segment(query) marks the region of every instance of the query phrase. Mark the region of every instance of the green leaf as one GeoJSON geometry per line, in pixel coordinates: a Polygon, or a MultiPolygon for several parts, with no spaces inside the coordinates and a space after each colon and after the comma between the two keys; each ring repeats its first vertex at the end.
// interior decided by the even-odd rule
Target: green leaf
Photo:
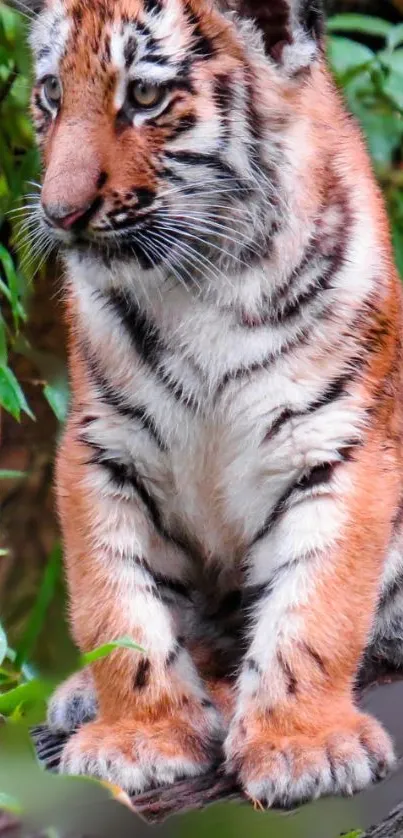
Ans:
{"type": "Polygon", "coordinates": [[[60,545],[56,545],[51,552],[47,563],[41,584],[22,639],[17,648],[17,652],[14,666],[18,669],[26,662],[34,648],[43,627],[49,606],[53,598],[58,580],[60,576],[62,551],[60,545]]]}
{"type": "Polygon", "coordinates": [[[0,557],[7,556],[9,554],[9,550],[1,548],[0,549],[0,557]]]}
{"type": "Polygon", "coordinates": [[[348,72],[360,70],[364,71],[375,59],[375,53],[367,47],[353,40],[342,37],[335,36],[328,39],[328,54],[331,66],[335,73],[343,80],[343,76],[348,72]]]}
{"type": "Polygon", "coordinates": [[[15,419],[19,420],[20,418],[21,407],[13,380],[13,375],[8,367],[0,367],[0,403],[15,419]]]}
{"type": "Polygon", "coordinates": [[[51,692],[51,685],[46,682],[42,679],[34,679],[27,683],[22,684],[7,692],[0,695],[0,713],[7,716],[11,715],[20,708],[24,708],[27,706],[34,705],[47,699],[51,692]]]}
{"type": "Polygon", "coordinates": [[[1,666],[5,658],[6,658],[8,646],[7,641],[7,637],[4,629],[0,622],[0,666],[1,666]]]}
{"type": "Polygon", "coordinates": [[[21,805],[19,801],[15,797],[8,794],[0,791],[0,810],[4,810],[13,814],[16,815],[22,814],[23,810],[21,805]]]}
{"type": "Polygon", "coordinates": [[[403,224],[394,223],[392,227],[392,239],[394,247],[396,263],[397,267],[403,280],[403,224]]]}
{"type": "Polygon", "coordinates": [[[9,302],[11,301],[11,294],[9,289],[5,282],[1,279],[0,280],[0,290],[9,302]]]}
{"type": "Polygon", "coordinates": [[[128,636],[124,636],[112,642],[106,643],[87,653],[83,653],[80,657],[79,666],[82,668],[89,665],[102,658],[105,657],[118,648],[124,648],[134,650],[141,653],[145,653],[145,650],[137,644],[128,636]]]}
{"type": "Polygon", "coordinates": [[[385,50],[378,54],[378,57],[383,69],[381,80],[381,87],[383,92],[391,101],[401,113],[403,112],[403,48],[391,53],[385,50]]]}
{"type": "Polygon", "coordinates": [[[19,18],[15,11],[2,3],[0,3],[0,21],[3,28],[6,39],[11,46],[13,44],[16,37],[19,26],[19,18]]]}
{"type": "Polygon", "coordinates": [[[18,323],[20,307],[19,299],[19,282],[16,270],[11,256],[7,249],[0,243],[0,261],[3,267],[4,271],[10,291],[10,302],[15,323],[18,323]]]}
{"type": "Polygon", "coordinates": [[[389,99],[392,105],[396,106],[396,109],[403,113],[403,73],[391,73],[387,79],[383,82],[383,92],[389,99]]]}
{"type": "Polygon", "coordinates": [[[67,415],[69,398],[69,384],[65,364],[61,359],[49,353],[45,352],[39,351],[30,345],[27,340],[20,335],[15,344],[15,350],[32,361],[40,372],[42,378],[47,382],[43,390],[44,394],[56,416],[60,422],[65,421],[67,415]]]}
{"type": "Polygon", "coordinates": [[[24,394],[12,370],[7,366],[0,366],[0,404],[18,420],[22,409],[33,421],[35,418],[29,407],[24,394]]]}
{"type": "Polygon", "coordinates": [[[401,44],[403,43],[403,23],[393,26],[387,38],[387,43],[388,49],[393,50],[401,44]]]}
{"type": "Polygon", "coordinates": [[[57,419],[62,423],[64,422],[67,416],[69,399],[69,390],[67,377],[59,377],[50,383],[46,384],[43,391],[45,396],[57,419]]]}
{"type": "Polygon", "coordinates": [[[0,469],[0,480],[7,479],[14,479],[26,477],[27,473],[22,471],[4,469],[0,469]]]}
{"type": "Polygon", "coordinates": [[[403,75],[403,49],[399,49],[394,52],[390,52],[386,50],[378,53],[378,57],[382,65],[387,68],[387,70],[395,72],[403,75]]]}
{"type": "Polygon", "coordinates": [[[403,124],[395,119],[393,113],[366,107],[360,105],[360,103],[355,103],[354,111],[361,122],[367,139],[369,149],[373,160],[377,163],[389,166],[391,165],[395,151],[399,147],[402,137],[403,124]]]}
{"type": "Polygon", "coordinates": [[[6,330],[5,323],[0,311],[0,365],[7,365],[7,349],[6,330]]]}
{"type": "Polygon", "coordinates": [[[368,35],[388,38],[391,32],[394,28],[392,24],[385,20],[374,16],[351,13],[337,14],[328,20],[327,26],[328,32],[355,32],[368,35]]]}

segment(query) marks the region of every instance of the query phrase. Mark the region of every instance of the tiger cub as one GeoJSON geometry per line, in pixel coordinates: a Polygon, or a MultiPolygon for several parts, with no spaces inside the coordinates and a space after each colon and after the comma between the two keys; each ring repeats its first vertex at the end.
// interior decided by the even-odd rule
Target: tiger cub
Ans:
{"type": "Polygon", "coordinates": [[[393,745],[378,721],[357,709],[354,682],[365,654],[402,664],[402,305],[385,212],[360,132],[345,110],[325,65],[322,13],[316,0],[50,0],[34,19],[31,40],[37,66],[32,108],[44,167],[43,187],[34,214],[45,242],[60,244],[65,264],[72,403],[57,461],[57,494],[64,539],[73,637],[83,651],[126,634],[144,650],[120,648],[63,685],[50,702],[49,723],[57,731],[75,731],[63,750],[61,771],[102,777],[132,792],[201,774],[222,759],[248,796],[266,805],[288,806],[326,794],[355,792],[385,775],[394,763],[393,745]]]}

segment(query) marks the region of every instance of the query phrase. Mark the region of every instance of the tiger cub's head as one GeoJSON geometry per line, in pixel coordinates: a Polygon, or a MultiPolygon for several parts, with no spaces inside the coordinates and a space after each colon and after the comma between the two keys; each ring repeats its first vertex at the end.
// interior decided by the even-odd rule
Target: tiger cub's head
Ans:
{"type": "Polygon", "coordinates": [[[32,100],[35,125],[43,159],[44,179],[37,213],[45,234],[63,245],[72,258],[115,270],[125,262],[156,275],[175,274],[186,284],[212,273],[217,266],[235,269],[264,250],[281,217],[278,178],[287,164],[284,138],[295,116],[301,90],[312,82],[313,73],[321,72],[321,14],[319,0],[48,0],[33,21],[31,41],[35,59],[35,81],[32,100]]]}

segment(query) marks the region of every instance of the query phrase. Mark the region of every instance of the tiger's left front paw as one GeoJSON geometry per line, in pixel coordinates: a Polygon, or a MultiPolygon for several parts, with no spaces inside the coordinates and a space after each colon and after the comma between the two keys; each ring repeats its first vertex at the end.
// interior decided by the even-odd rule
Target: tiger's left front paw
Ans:
{"type": "Polygon", "coordinates": [[[281,735],[276,729],[271,729],[269,721],[257,723],[253,717],[236,723],[230,732],[225,746],[227,771],[237,773],[246,795],[252,800],[266,806],[292,807],[325,795],[351,795],[363,789],[372,782],[384,778],[395,762],[393,747],[389,736],[374,718],[352,710],[348,716],[339,720],[332,729],[322,730],[310,735],[297,730],[281,735]]]}

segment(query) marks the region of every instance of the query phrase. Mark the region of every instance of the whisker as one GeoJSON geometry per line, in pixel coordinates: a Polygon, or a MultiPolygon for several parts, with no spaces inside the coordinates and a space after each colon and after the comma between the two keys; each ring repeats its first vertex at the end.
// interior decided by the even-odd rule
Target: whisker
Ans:
{"type": "MultiPolygon", "coordinates": [[[[172,225],[168,224],[163,220],[159,225],[165,229],[168,229],[174,234],[186,237],[198,242],[205,246],[207,245],[228,258],[233,260],[244,266],[248,267],[246,263],[242,259],[221,247],[211,240],[207,241],[189,231],[192,229],[198,232],[208,232],[208,228],[201,228],[194,225],[193,227],[185,231],[172,225]]],[[[241,243],[228,237],[227,236],[228,241],[233,241],[237,246],[241,243]]]]}

